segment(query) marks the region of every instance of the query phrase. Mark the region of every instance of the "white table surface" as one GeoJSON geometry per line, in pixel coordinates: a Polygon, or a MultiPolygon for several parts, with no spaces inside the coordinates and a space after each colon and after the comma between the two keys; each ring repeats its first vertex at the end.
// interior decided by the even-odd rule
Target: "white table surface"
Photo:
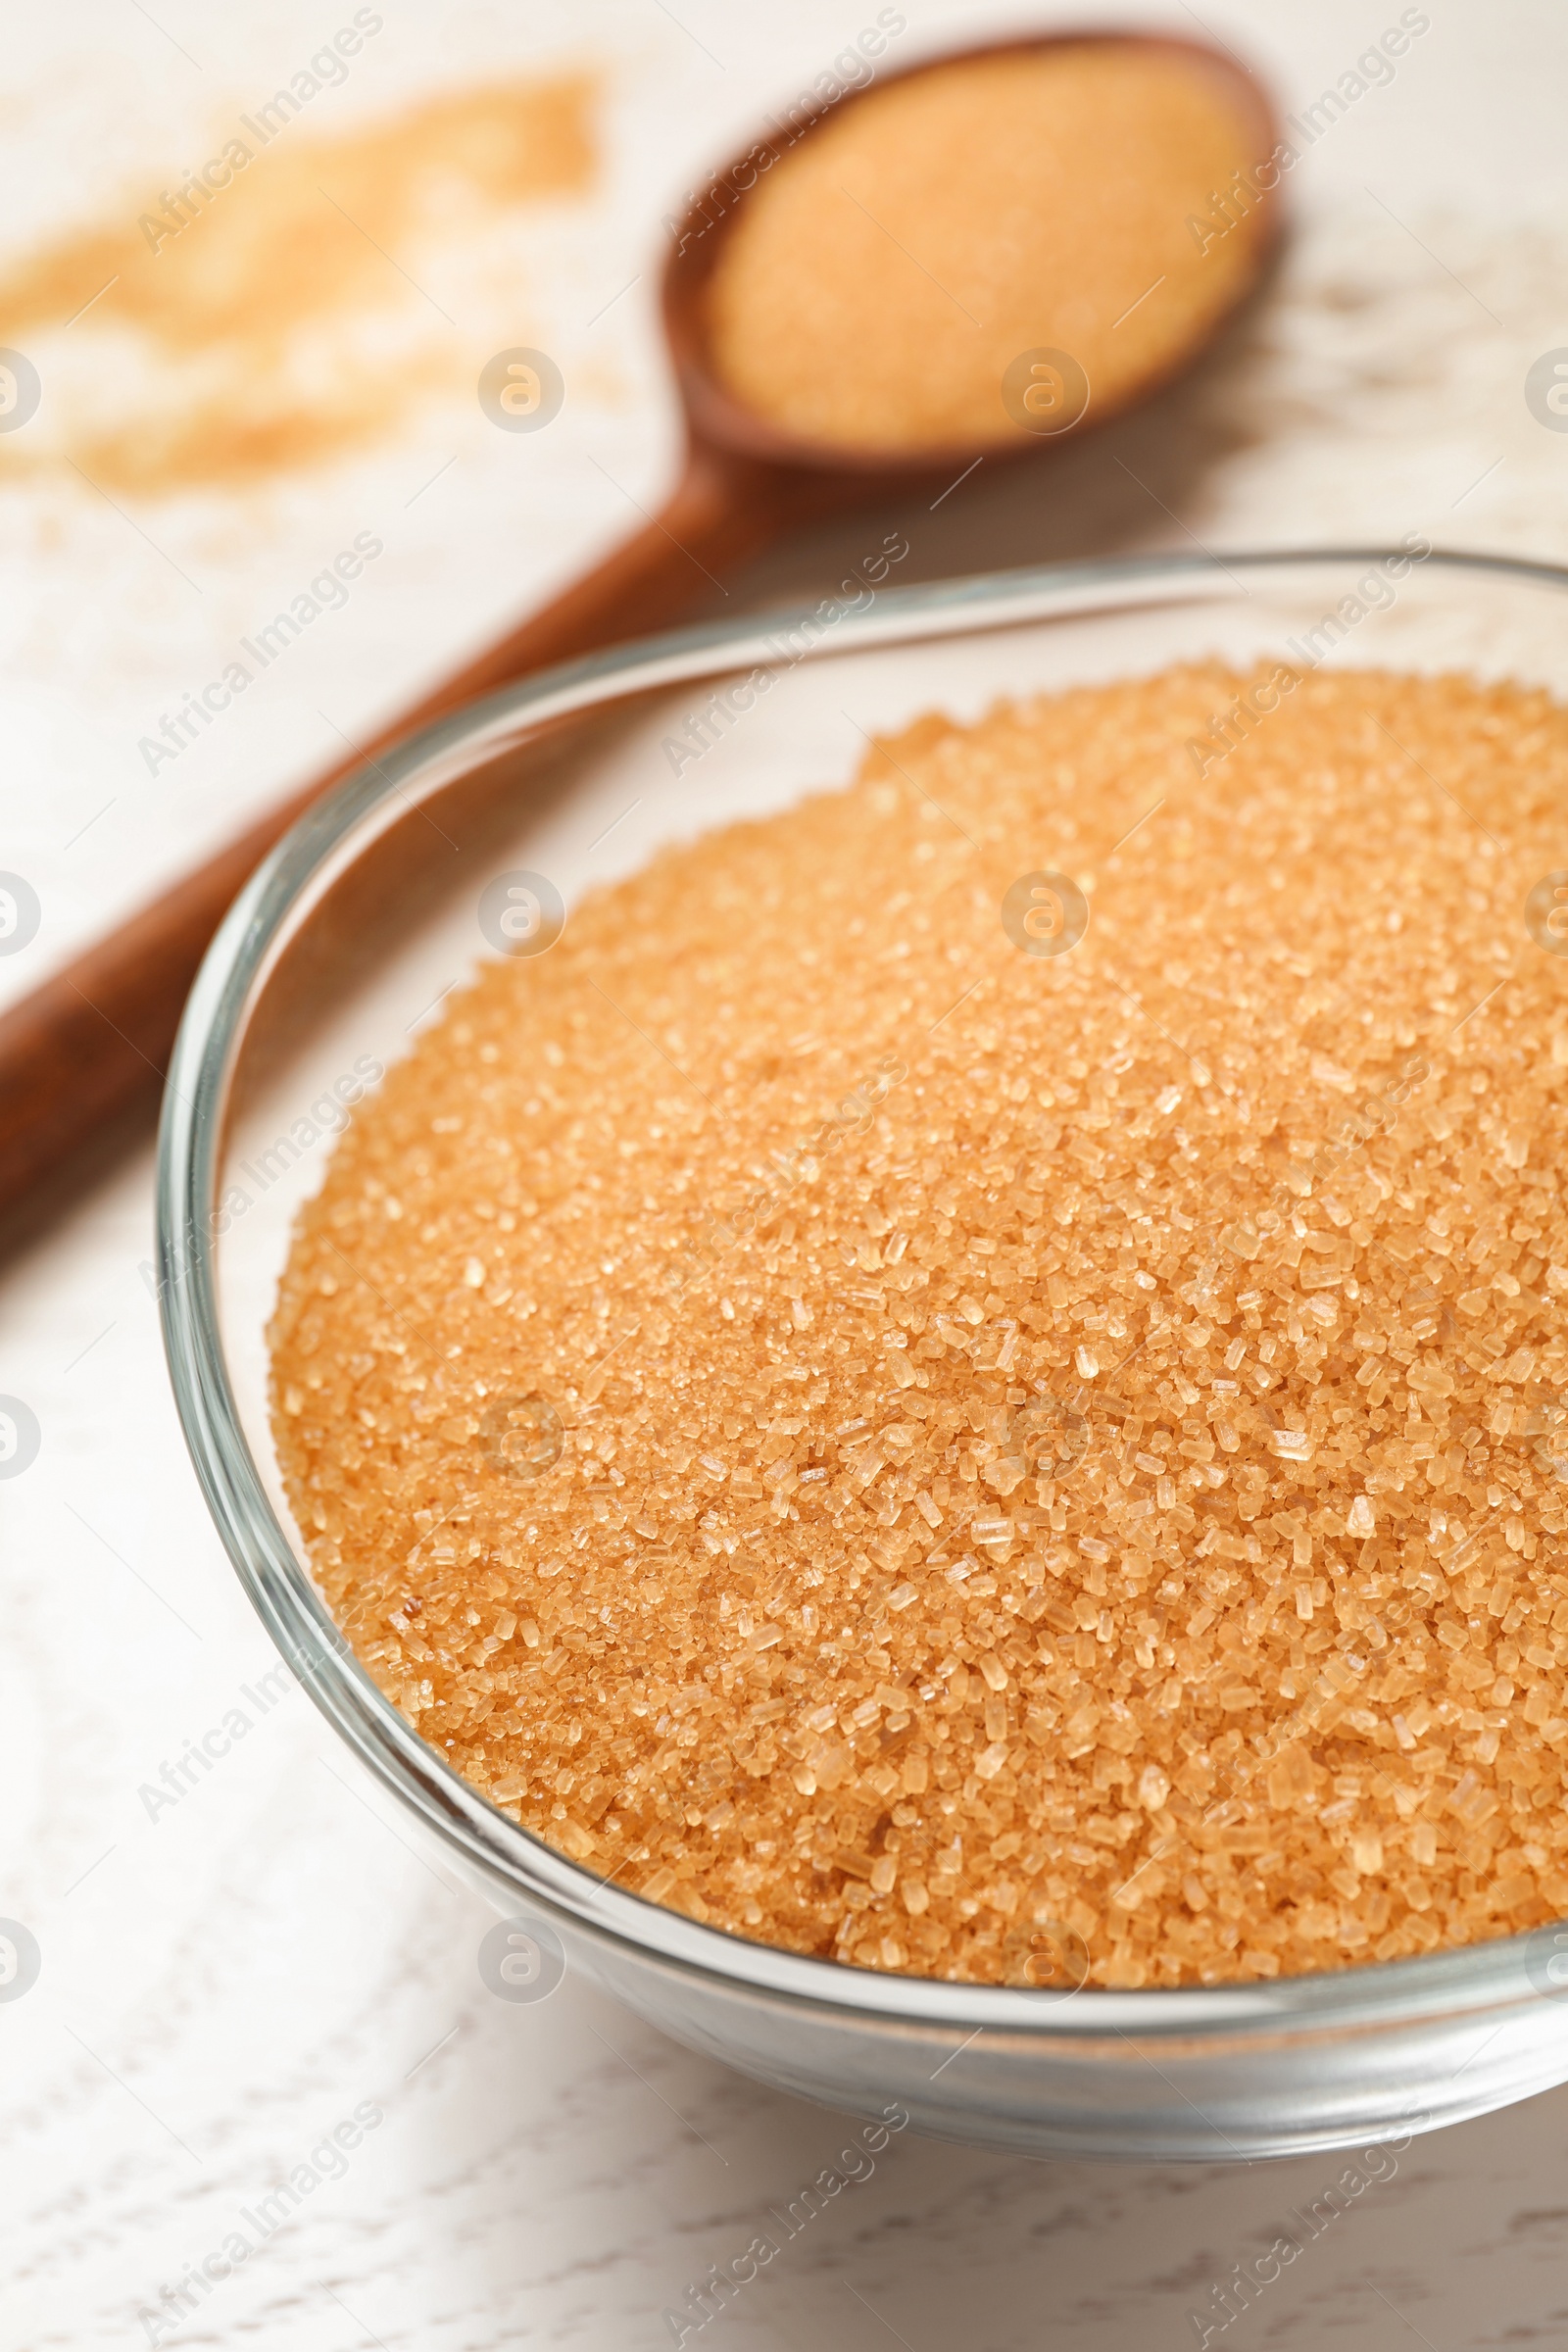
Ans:
{"type": "MultiPolygon", "coordinates": [[[[479,1984],[474,1951],[490,1916],[421,1860],[302,1695],[283,1697],[210,1777],[153,1819],[139,1790],[272,1662],[205,1514],[173,1420],[149,1289],[151,1152],[142,1151],[2,1278],[0,1391],[26,1399],[44,1432],[34,1466],[0,1489],[0,1913],[27,1923],[44,1952],[37,1985],[0,2010],[0,2345],[7,2352],[146,2343],[145,2310],[365,2101],[384,2120],[168,2341],[298,2352],[560,2344],[621,2352],[673,2340],[662,2314],[844,2145],[844,2125],[687,2053],[571,1979],[542,2006],[504,2005],[479,1984]]],[[[7,486],[0,545],[0,865],[32,879],[45,907],[38,940],[0,964],[0,997],[20,990],[330,749],[322,720],[364,727],[609,544],[669,475],[675,440],[652,311],[658,219],[701,168],[875,16],[858,1],[590,0],[519,10],[393,2],[374,53],[335,100],[346,122],[486,72],[584,61],[601,71],[606,169],[592,200],[544,212],[530,230],[525,334],[596,385],[536,447],[439,408],[339,468],[238,500],[153,501],[122,513],[56,479],[7,486]],[[173,694],[214,673],[224,644],[367,524],[387,542],[373,578],[232,724],[149,782],[135,741],[173,694]]],[[[1560,133],[1568,22],[1545,0],[1490,11],[1432,0],[1430,28],[1291,174],[1296,236],[1273,293],[1200,380],[1019,488],[980,476],[936,513],[906,515],[910,576],[1105,549],[1295,544],[1426,532],[1438,543],[1559,557],[1568,515],[1568,435],[1543,429],[1522,397],[1529,363],[1568,339],[1568,157],[1560,133]]],[[[1190,2170],[1035,2165],[956,2150],[905,2135],[705,2333],[712,2344],[1132,2352],[1197,2340],[1187,2313],[1340,2170],[1335,2159],[1190,2170]]],[[[1364,2347],[1560,2344],[1568,2324],[1568,2089],[1417,2143],[1229,2330],[1227,2342],[1364,2347]]],[[[280,0],[233,24],[188,0],[80,0],[9,24],[0,218],[13,250],[59,232],[203,152],[207,126],[289,71],[350,13],[280,0]]],[[[1267,71],[1288,111],[1309,101],[1399,15],[1396,6],[1205,1],[1204,22],[1267,71]]],[[[809,590],[865,533],[855,523],[730,581],[733,602],[809,590]]],[[[1033,18],[1032,12],[909,0],[903,54],[1033,18]]],[[[1193,10],[1152,5],[1144,18],[1194,30],[1193,10]]]]}

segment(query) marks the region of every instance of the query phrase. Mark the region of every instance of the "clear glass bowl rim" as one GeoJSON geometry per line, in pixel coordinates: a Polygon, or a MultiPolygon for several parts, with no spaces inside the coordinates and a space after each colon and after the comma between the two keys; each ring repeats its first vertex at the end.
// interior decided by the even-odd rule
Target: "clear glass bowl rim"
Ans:
{"type": "MultiPolygon", "coordinates": [[[[159,1142],[157,1207],[160,1290],[167,1359],[183,1434],[219,1534],[259,1615],[321,1711],[379,1783],[460,1854],[489,1889],[514,1888],[523,1908],[614,1952],[724,1988],[898,2027],[1035,2033],[1080,2039],[1360,2030],[1511,2002],[1529,1994],[1528,1933],[1423,1957],[1271,1980],[1150,1991],[1085,1987],[1070,1994],[873,1972],[749,1940],[647,1901],[573,1862],[502,1813],[432,1751],[353,1658],[275,1516],[241,1425],[220,1344],[213,1225],[226,1102],[252,1006],[288,935],[327,885],[420,791],[437,789],[534,724],[778,660],[768,641],[804,621],[807,612],[770,611],[646,639],[550,670],[485,698],[409,738],[338,786],[291,829],[242,891],[211,945],[187,1004],[166,1087],[159,1142]]],[[[1353,545],[1253,552],[1102,559],[957,577],[880,595],[864,613],[850,612],[803,660],[834,659],[858,650],[1157,604],[1226,598],[1243,576],[1286,585],[1310,570],[1388,564],[1406,549],[1353,545]]],[[[1432,550],[1420,561],[1421,573],[1568,592],[1568,567],[1499,556],[1432,550]]]]}

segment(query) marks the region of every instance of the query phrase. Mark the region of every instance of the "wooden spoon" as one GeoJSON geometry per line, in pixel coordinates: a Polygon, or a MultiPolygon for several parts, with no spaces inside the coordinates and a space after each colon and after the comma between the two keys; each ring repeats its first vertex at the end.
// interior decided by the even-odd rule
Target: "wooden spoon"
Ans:
{"type": "MultiPolygon", "coordinates": [[[[1225,86],[1253,159],[1270,156],[1279,135],[1271,108],[1254,80],[1232,57],[1183,39],[1092,31],[983,45],[908,67],[791,119],[718,172],[679,224],[664,269],[662,310],[688,430],[684,469],[664,510],[590,573],[367,743],[285,800],[235,841],[0,1017],[0,1217],[14,1236],[66,1195],[65,1177],[96,1166],[135,1129],[156,1101],[186,995],[218,923],[254,867],[318,797],[397,740],[476,697],[545,667],[669,624],[712,587],[714,573],[758,553],[793,526],[870,498],[947,486],[978,454],[964,445],[880,452],[805,442],[744,407],[724,388],[710,360],[706,320],[710,278],[760,169],[781,161],[796,142],[891,84],[979,57],[1007,59],[1072,43],[1163,56],[1225,86]]],[[[1251,268],[1225,311],[1172,356],[1161,384],[1191,366],[1261,274],[1277,230],[1275,200],[1251,202],[1251,268]]],[[[1074,435],[1157,388],[1148,381],[1122,401],[1096,399],[1074,435]]],[[[1037,446],[1022,432],[1013,443],[985,442],[986,457],[1022,454],[1037,446]]]]}

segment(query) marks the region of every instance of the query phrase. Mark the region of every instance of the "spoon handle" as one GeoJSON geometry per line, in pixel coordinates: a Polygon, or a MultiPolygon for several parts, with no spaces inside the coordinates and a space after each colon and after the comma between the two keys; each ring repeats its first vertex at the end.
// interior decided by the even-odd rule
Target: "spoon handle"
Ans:
{"type": "Polygon", "coordinates": [[[667,625],[722,584],[722,569],[770,543],[791,522],[830,502],[830,494],[765,464],[696,445],[666,508],[595,568],[365,744],[271,809],[250,829],[61,969],[0,1017],[0,1238],[15,1239],[37,1223],[36,1208],[59,1204],[66,1177],[96,1173],[142,1133],[158,1098],[184,1001],[206,949],[232,899],[258,863],[318,798],[396,741],[483,693],[551,665],[667,625]]]}

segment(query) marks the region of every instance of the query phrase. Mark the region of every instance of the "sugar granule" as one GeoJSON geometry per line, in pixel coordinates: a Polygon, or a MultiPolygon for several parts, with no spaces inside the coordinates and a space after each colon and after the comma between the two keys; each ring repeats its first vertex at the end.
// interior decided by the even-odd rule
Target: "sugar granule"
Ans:
{"type": "Polygon", "coordinates": [[[1568,714],[1541,691],[1354,670],[1311,674],[1201,777],[1188,749],[1246,683],[1216,664],[1000,709],[972,727],[931,717],[871,754],[853,788],[709,836],[584,901],[549,956],[487,967],[356,1115],[296,1231],[271,1332],[279,1458],[319,1585],[368,1670],[432,1744],[512,1816],[615,1883],[735,1933],[877,1969],[1023,1984],[1063,1926],[1085,1938],[1094,1983],[1133,1987],[1314,1971],[1493,1938],[1568,1911],[1568,1570],[1562,1423],[1568,1244],[1559,1181],[1568,1090],[1568,963],[1523,916],[1527,893],[1561,864],[1568,714]],[[998,918],[1007,889],[1038,869],[1074,877],[1093,918],[1070,954],[1021,954],[998,918]]]}
{"type": "Polygon", "coordinates": [[[1003,57],[960,60],[873,90],[815,127],[751,189],[725,235],[709,292],[710,342],[716,374],[737,401],[791,433],[854,450],[1016,443],[1022,420],[1003,403],[1003,376],[1021,354],[1064,349],[1088,379],[1091,415],[1120,407],[1194,351],[1252,276],[1273,199],[1250,186],[1256,156],[1234,92],[1200,59],[1135,42],[1082,41],[1003,57]]]}

